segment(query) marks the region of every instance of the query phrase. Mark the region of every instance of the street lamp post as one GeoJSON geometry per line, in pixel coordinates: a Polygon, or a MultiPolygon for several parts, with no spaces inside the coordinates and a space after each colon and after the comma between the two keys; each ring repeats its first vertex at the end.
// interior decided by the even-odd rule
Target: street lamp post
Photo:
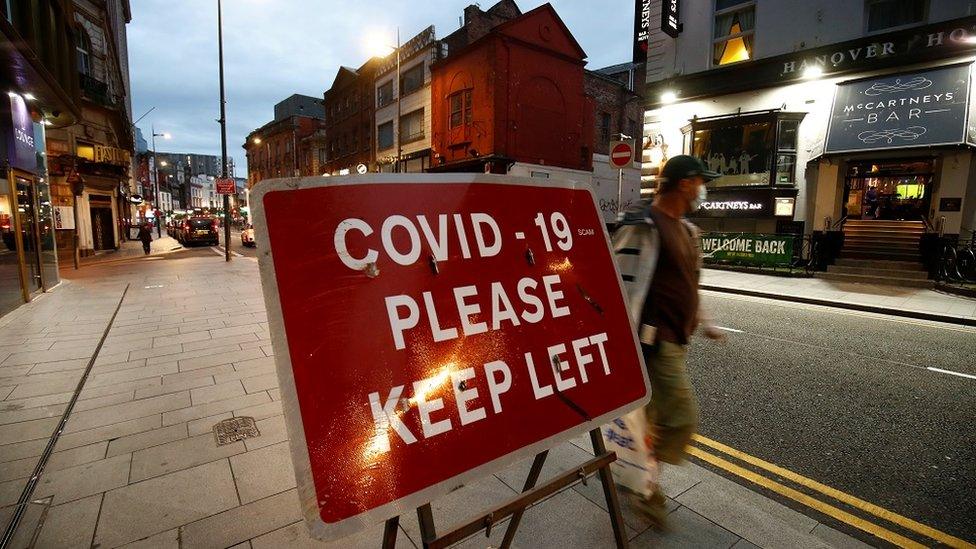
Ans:
{"type": "Polygon", "coordinates": [[[401,138],[401,98],[402,94],[401,85],[401,47],[399,26],[396,29],[396,46],[374,42],[369,44],[370,50],[377,51],[381,48],[395,48],[396,58],[396,117],[394,121],[395,128],[396,150],[395,164],[394,171],[400,173],[400,162],[402,153],[401,138]]]}
{"type": "Polygon", "coordinates": [[[396,90],[397,88],[396,119],[395,123],[396,129],[397,152],[396,157],[395,172],[399,173],[401,170],[400,164],[402,151],[401,142],[401,100],[402,96],[401,67],[401,47],[399,26],[396,30],[397,43],[396,46],[396,90]]]}
{"type": "MultiPolygon", "coordinates": [[[[154,207],[159,211],[160,204],[159,199],[159,188],[158,165],[156,152],[155,137],[159,136],[165,139],[170,139],[170,134],[166,132],[158,134],[154,131],[154,126],[151,126],[152,141],[153,159],[154,198],[153,196],[154,207]]],[[[161,237],[161,224],[159,218],[161,216],[157,215],[155,221],[157,225],[157,237],[161,237]]]]}
{"type": "MultiPolygon", "coordinates": [[[[218,49],[219,69],[220,115],[221,138],[222,178],[226,179],[228,175],[227,166],[226,115],[225,108],[224,71],[223,56],[221,0],[217,0],[218,18],[218,49]]],[[[223,195],[224,221],[224,237],[225,261],[231,261],[230,244],[230,201],[228,193],[223,195]]]]}

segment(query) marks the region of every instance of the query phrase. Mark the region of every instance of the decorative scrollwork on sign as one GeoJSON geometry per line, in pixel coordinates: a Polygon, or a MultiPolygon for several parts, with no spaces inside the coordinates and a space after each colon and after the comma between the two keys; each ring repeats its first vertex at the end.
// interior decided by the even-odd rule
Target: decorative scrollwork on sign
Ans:
{"type": "Polygon", "coordinates": [[[903,83],[900,78],[895,80],[894,84],[883,82],[877,82],[864,91],[864,95],[875,96],[890,93],[908,90],[921,90],[929,87],[934,83],[930,80],[922,76],[918,76],[903,83]]]}
{"type": "Polygon", "coordinates": [[[897,128],[893,129],[876,130],[869,130],[861,132],[856,136],[864,143],[875,143],[881,141],[891,144],[894,140],[898,139],[908,141],[913,141],[927,132],[926,128],[919,126],[912,126],[902,129],[897,128]]]}

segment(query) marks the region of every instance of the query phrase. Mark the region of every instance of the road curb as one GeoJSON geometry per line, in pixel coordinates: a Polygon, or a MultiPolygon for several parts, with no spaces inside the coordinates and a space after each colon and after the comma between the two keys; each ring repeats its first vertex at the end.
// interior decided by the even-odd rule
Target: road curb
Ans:
{"type": "Polygon", "coordinates": [[[751,290],[701,284],[699,289],[726,293],[808,304],[838,308],[924,320],[970,326],[976,326],[976,320],[962,317],[893,308],[866,305],[830,300],[780,294],[751,290]]]}

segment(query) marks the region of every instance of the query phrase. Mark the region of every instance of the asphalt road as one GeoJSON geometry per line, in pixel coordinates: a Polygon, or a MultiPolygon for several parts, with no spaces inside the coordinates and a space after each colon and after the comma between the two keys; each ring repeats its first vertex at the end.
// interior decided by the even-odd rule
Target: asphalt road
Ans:
{"type": "MultiPolygon", "coordinates": [[[[186,249],[178,254],[172,254],[166,259],[179,259],[191,256],[194,257],[201,256],[214,255],[212,246],[201,244],[191,244],[185,247],[186,249]]],[[[231,227],[231,251],[242,256],[247,257],[256,258],[256,249],[253,247],[243,247],[240,237],[241,229],[231,227]]],[[[224,233],[221,227],[219,234],[219,240],[220,244],[217,248],[222,255],[223,251],[224,233]]]]}
{"type": "Polygon", "coordinates": [[[976,375],[976,329],[828,308],[705,292],[704,302],[718,325],[733,329],[724,344],[696,338],[689,355],[689,371],[701,404],[700,434],[963,539],[976,542],[976,380],[935,371],[929,367],[976,375]]]}

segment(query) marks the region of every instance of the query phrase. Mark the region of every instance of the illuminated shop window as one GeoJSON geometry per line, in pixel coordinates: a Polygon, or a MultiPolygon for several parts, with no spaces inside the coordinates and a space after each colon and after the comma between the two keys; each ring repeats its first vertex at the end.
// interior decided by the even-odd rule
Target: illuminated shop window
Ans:
{"type": "Polygon", "coordinates": [[[701,159],[709,169],[723,175],[707,183],[709,188],[754,186],[795,185],[799,127],[805,113],[771,111],[764,113],[720,116],[696,119],[682,130],[685,134],[686,154],[691,154],[701,159]]]}
{"type": "Polygon", "coordinates": [[[713,64],[718,65],[724,65],[748,60],[753,58],[755,19],[755,0],[716,0],[716,5],[713,42],[713,64]]]}

